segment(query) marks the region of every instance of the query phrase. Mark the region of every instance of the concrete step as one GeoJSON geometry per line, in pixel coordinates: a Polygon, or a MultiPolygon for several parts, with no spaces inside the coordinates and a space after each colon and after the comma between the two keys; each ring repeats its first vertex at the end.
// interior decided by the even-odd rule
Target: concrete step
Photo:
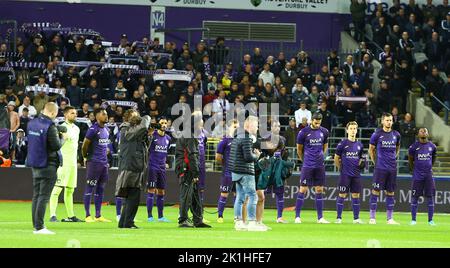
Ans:
{"type": "Polygon", "coordinates": [[[450,167],[434,167],[433,170],[433,172],[450,172],[450,167]]]}
{"type": "Polygon", "coordinates": [[[446,156],[442,157],[443,156],[439,157],[438,155],[437,159],[438,161],[443,162],[450,162],[450,156],[446,156]]]}

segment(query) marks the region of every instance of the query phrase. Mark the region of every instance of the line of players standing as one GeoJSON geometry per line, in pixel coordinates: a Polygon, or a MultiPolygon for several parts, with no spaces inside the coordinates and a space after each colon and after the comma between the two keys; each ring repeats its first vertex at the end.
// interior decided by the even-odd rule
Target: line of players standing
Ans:
{"type": "MultiPolygon", "coordinates": [[[[322,119],[321,114],[314,114],[311,125],[301,130],[297,138],[297,150],[299,159],[303,164],[300,177],[300,185],[295,208],[295,223],[301,223],[301,213],[306,192],[313,186],[314,189],[318,223],[329,223],[323,216],[323,193],[325,181],[324,155],[328,148],[328,130],[320,126],[322,119]]],[[[396,161],[400,143],[400,134],[392,128],[392,115],[384,114],[382,118],[382,127],[373,134],[370,141],[369,154],[375,166],[372,194],[370,198],[370,224],[376,224],[375,218],[380,191],[386,191],[387,224],[398,224],[393,218],[395,198],[397,166],[396,161]]],[[[83,143],[82,150],[83,156],[87,161],[87,182],[84,195],[84,203],[86,214],[85,222],[112,222],[101,215],[101,207],[105,186],[108,180],[108,170],[107,147],[109,134],[105,126],[108,116],[103,108],[95,111],[96,122],[89,130],[83,143]],[[94,192],[95,218],[91,217],[90,204],[94,192]]],[[[347,194],[351,192],[354,223],[362,223],[359,215],[361,184],[360,170],[364,167],[363,146],[356,138],[358,124],[351,121],[346,127],[348,137],[338,144],[334,158],[335,162],[341,173],[338,186],[339,194],[337,201],[337,216],[336,223],[341,223],[344,204],[347,194]]],[[[171,137],[166,134],[167,120],[160,117],[157,129],[150,133],[149,159],[148,164],[147,202],[148,222],[156,221],[152,213],[155,196],[159,222],[171,222],[163,215],[166,180],[166,159],[171,137]]],[[[409,159],[413,177],[412,219],[411,224],[415,224],[419,196],[426,196],[428,200],[429,224],[434,226],[433,217],[435,185],[432,176],[432,166],[436,157],[436,146],[428,140],[428,131],[424,128],[420,128],[418,135],[419,140],[409,148],[409,159]]],[[[230,170],[227,165],[233,134],[239,123],[233,121],[229,126],[227,135],[222,138],[217,149],[216,160],[224,166],[220,186],[221,193],[218,202],[218,222],[223,223],[223,214],[228,196],[233,187],[230,170]]],[[[274,180],[260,180],[263,171],[256,175],[258,200],[257,207],[257,222],[263,226],[264,196],[268,189],[272,190],[276,197],[278,223],[287,223],[282,216],[284,205],[284,187],[274,180]]],[[[271,157],[287,159],[287,152],[285,148],[285,139],[279,135],[280,123],[274,120],[271,124],[271,134],[279,137],[279,144],[265,144],[271,149],[265,150],[262,157],[267,159],[271,157]]],[[[202,131],[199,141],[200,174],[199,183],[202,205],[206,177],[205,166],[206,132],[202,131]]],[[[116,202],[118,221],[121,214],[122,199],[117,198],[116,202]]],[[[66,221],[80,221],[72,213],[66,221]]],[[[265,137],[262,142],[268,142],[271,137],[265,137]]],[[[56,221],[56,213],[52,214],[52,221],[56,221]]],[[[68,185],[60,184],[59,188],[66,188],[68,185]]],[[[242,215],[245,220],[245,208],[242,215]]],[[[204,128],[202,124],[196,127],[204,128]]],[[[256,148],[261,145],[256,143],[256,148]]],[[[286,175],[283,180],[291,175],[286,175]]],[[[58,190],[57,195],[62,191],[58,190]]]]}

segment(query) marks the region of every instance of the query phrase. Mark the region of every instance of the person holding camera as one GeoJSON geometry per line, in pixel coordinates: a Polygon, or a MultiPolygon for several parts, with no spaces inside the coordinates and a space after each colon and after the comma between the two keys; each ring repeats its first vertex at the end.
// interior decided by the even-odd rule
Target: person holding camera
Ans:
{"type": "Polygon", "coordinates": [[[45,105],[42,113],[36,118],[29,122],[28,127],[28,132],[29,152],[27,160],[27,166],[32,168],[33,184],[32,214],[32,218],[34,229],[34,234],[53,235],[55,233],[47,229],[44,225],[44,218],[47,204],[50,198],[50,195],[57,179],[57,169],[62,163],[62,158],[59,152],[62,146],[62,140],[67,138],[67,130],[63,127],[57,127],[53,121],[56,117],[58,112],[58,107],[54,102],[50,102],[45,105]]]}
{"type": "Polygon", "coordinates": [[[131,109],[125,112],[125,118],[129,118],[128,122],[124,122],[120,127],[119,158],[119,173],[116,184],[116,197],[126,198],[125,204],[122,210],[118,226],[120,228],[125,228],[138,229],[134,222],[139,204],[141,187],[143,189],[147,160],[147,130],[150,124],[150,117],[147,115],[141,118],[137,111],[131,109]]]}

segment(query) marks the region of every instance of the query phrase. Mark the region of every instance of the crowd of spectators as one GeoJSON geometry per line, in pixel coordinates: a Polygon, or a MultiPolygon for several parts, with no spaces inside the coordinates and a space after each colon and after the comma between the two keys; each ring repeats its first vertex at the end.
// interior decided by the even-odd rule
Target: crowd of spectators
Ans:
{"type": "MultiPolygon", "coordinates": [[[[212,46],[201,40],[195,45],[184,43],[179,50],[175,42],[160,44],[157,38],[151,40],[145,36],[141,41],[130,42],[125,34],[121,35],[114,56],[98,39],[88,40],[87,36],[42,32],[17,39],[17,53],[7,54],[12,50],[5,44],[0,44],[0,68],[7,66],[8,62],[36,62],[45,64],[44,68],[14,67],[14,80],[8,72],[0,72],[0,106],[6,106],[9,111],[12,149],[11,156],[17,163],[22,164],[26,156],[26,126],[29,120],[39,114],[47,102],[54,101],[61,107],[60,117],[65,106],[70,105],[78,108],[78,117],[86,119],[79,122],[81,142],[89,126],[95,119],[92,111],[106,101],[112,100],[134,102],[140,113],[150,115],[154,122],[163,115],[169,119],[169,128],[173,119],[170,108],[177,103],[186,103],[193,108],[195,96],[201,96],[203,107],[212,103],[211,114],[229,111],[231,104],[266,103],[279,103],[282,128],[289,147],[295,147],[295,138],[299,130],[309,124],[313,113],[320,112],[323,116],[323,126],[330,129],[334,126],[342,126],[351,121],[357,121],[361,127],[377,127],[377,119],[382,112],[393,111],[395,127],[410,139],[414,138],[415,126],[411,115],[406,109],[406,95],[414,79],[425,79],[429,93],[443,99],[449,95],[450,87],[437,76],[436,72],[448,70],[449,38],[450,13],[443,13],[440,7],[434,13],[416,6],[399,7],[396,3],[388,12],[378,9],[372,14],[363,16],[364,23],[373,26],[374,38],[384,50],[378,51],[368,47],[363,39],[359,49],[353,55],[340,55],[335,49],[325,58],[311,58],[305,50],[292,55],[286,55],[281,51],[272,55],[258,48],[244,55],[240,63],[226,61],[230,49],[226,46],[224,38],[218,38],[212,46]],[[191,82],[171,80],[154,81],[152,75],[131,73],[128,68],[102,68],[95,64],[85,67],[60,64],[68,62],[110,62],[123,65],[130,64],[138,65],[140,70],[187,70],[192,77],[191,82]],[[429,64],[421,63],[414,68],[413,48],[425,43],[424,51],[429,55],[429,64]],[[383,67],[378,75],[381,80],[379,93],[371,92],[374,76],[373,59],[379,60],[383,67]],[[63,93],[29,92],[26,86],[47,87],[58,89],[63,93]],[[311,64],[320,64],[319,73],[311,73],[311,64]],[[346,97],[344,101],[339,101],[339,97],[346,97]],[[410,33],[411,25],[416,25],[410,33]],[[446,20],[442,21],[442,13],[446,20]]],[[[111,141],[110,152],[115,154],[118,129],[127,106],[111,104],[107,108],[111,141]]],[[[355,12],[366,3],[352,0],[351,9],[354,20],[356,20],[355,12]]],[[[223,134],[218,131],[212,135],[219,137],[223,134]]]]}

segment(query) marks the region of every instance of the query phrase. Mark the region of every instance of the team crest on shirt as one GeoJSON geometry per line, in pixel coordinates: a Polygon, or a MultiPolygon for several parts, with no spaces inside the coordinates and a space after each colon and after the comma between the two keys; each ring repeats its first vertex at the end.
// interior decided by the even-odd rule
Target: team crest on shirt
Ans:
{"type": "Polygon", "coordinates": [[[357,146],[357,149],[360,150],[362,148],[359,146],[357,146]]]}
{"type": "Polygon", "coordinates": [[[432,148],[430,147],[427,149],[430,151],[432,151],[432,148]]]}
{"type": "Polygon", "coordinates": [[[320,133],[320,136],[323,137],[323,133],[320,133]]]}

